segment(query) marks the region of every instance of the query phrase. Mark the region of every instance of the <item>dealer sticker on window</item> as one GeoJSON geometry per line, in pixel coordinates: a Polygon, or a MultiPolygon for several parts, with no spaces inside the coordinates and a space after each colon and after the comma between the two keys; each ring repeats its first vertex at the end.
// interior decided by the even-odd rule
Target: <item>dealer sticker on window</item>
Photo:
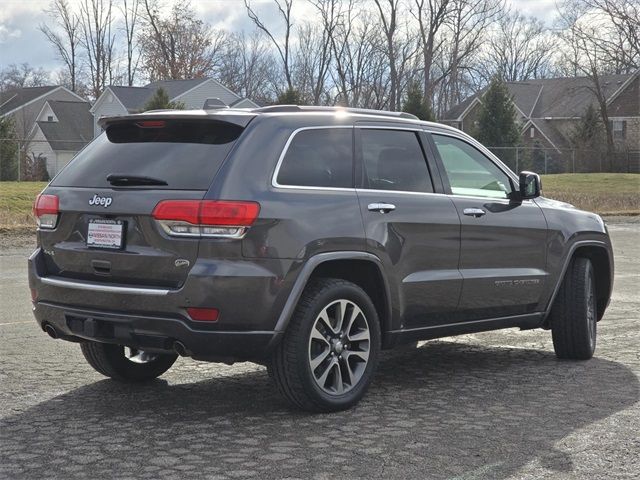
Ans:
{"type": "Polygon", "coordinates": [[[123,239],[124,223],[120,220],[96,219],[90,219],[88,224],[87,245],[88,247],[112,249],[121,249],[123,246],[123,239]]]}

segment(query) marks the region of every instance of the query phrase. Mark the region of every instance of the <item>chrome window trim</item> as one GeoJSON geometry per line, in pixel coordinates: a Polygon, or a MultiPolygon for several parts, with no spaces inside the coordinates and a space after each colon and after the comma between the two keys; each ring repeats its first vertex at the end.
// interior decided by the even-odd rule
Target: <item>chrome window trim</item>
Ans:
{"type": "MultiPolygon", "coordinates": [[[[287,152],[293,139],[299,132],[307,130],[332,129],[375,129],[398,130],[410,131],[419,133],[425,130],[414,125],[408,126],[400,126],[396,127],[392,126],[374,125],[356,125],[328,125],[301,127],[292,132],[286,142],[280,155],[271,180],[271,186],[278,189],[297,190],[334,191],[351,192],[355,192],[356,188],[336,187],[328,187],[314,186],[296,185],[280,184],[277,180],[278,175],[287,152]]],[[[430,193],[428,192],[404,192],[407,193],[430,193]]],[[[388,190],[387,192],[394,192],[394,190],[388,190]]],[[[368,191],[373,191],[366,189],[362,189],[368,191]]]]}
{"type": "Polygon", "coordinates": [[[423,196],[450,196],[444,193],[432,192],[420,192],[412,191],[396,190],[374,189],[369,189],[357,187],[356,190],[357,193],[370,193],[393,194],[403,194],[423,196]]]}
{"type": "Polygon", "coordinates": [[[168,295],[170,291],[169,289],[134,287],[129,287],[109,285],[87,282],[73,281],[50,277],[43,277],[39,280],[44,284],[57,287],[100,292],[143,295],[160,296],[168,295]]]}
{"type": "Polygon", "coordinates": [[[282,164],[290,145],[295,137],[299,132],[308,130],[335,129],[354,129],[354,125],[325,125],[321,126],[316,126],[302,127],[295,130],[291,133],[280,155],[273,174],[271,184],[272,187],[281,189],[328,191],[339,191],[354,192],[356,188],[338,187],[330,187],[314,186],[296,185],[280,184],[277,180],[282,164]]]}
{"type": "Polygon", "coordinates": [[[331,187],[296,185],[280,184],[277,180],[284,158],[294,138],[299,132],[309,130],[334,129],[377,129],[409,131],[418,133],[422,132],[434,135],[441,135],[451,137],[464,142],[475,148],[488,158],[491,162],[517,185],[519,180],[516,174],[483,145],[465,134],[461,135],[456,132],[446,132],[426,126],[412,124],[405,126],[371,125],[365,124],[356,124],[354,125],[324,125],[301,127],[293,131],[289,136],[281,152],[271,179],[271,186],[278,189],[293,190],[299,190],[347,192],[354,192],[358,191],[380,193],[395,193],[417,195],[444,195],[450,197],[485,199],[511,201],[507,198],[466,196],[453,194],[443,194],[435,192],[418,192],[394,190],[368,189],[363,188],[331,187]]]}

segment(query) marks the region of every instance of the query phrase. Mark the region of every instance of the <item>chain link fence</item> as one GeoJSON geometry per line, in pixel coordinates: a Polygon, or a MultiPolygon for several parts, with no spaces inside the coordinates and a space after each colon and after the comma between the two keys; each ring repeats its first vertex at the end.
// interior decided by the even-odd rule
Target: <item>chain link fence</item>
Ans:
{"type": "MultiPolygon", "coordinates": [[[[609,155],[601,151],[574,149],[563,149],[517,146],[519,147],[490,147],[490,150],[516,173],[527,169],[542,174],[608,172],[617,172],[640,173],[640,150],[622,150],[609,155]]],[[[88,142],[75,140],[58,140],[51,142],[44,140],[28,140],[0,138],[0,180],[21,181],[48,180],[58,173],[78,151],[82,149],[88,142]]]]}
{"type": "Polygon", "coordinates": [[[517,146],[519,147],[489,147],[490,150],[516,173],[525,170],[533,171],[542,174],[579,173],[610,172],[640,173],[640,150],[626,149],[607,154],[606,151],[581,149],[563,149],[517,146]]]}

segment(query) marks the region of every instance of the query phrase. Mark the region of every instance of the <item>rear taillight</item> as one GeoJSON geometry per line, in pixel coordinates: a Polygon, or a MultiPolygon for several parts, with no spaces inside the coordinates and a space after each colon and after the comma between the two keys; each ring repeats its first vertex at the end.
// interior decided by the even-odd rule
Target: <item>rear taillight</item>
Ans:
{"type": "Polygon", "coordinates": [[[157,203],[152,215],[159,223],[167,234],[174,236],[199,237],[242,238],[248,229],[255,221],[260,211],[260,205],[255,202],[204,200],[200,201],[194,200],[167,200],[157,203]]]}
{"type": "Polygon", "coordinates": [[[55,229],[58,220],[59,210],[59,198],[55,195],[49,195],[41,194],[36,197],[33,209],[33,213],[36,219],[38,227],[44,229],[55,229]]]}

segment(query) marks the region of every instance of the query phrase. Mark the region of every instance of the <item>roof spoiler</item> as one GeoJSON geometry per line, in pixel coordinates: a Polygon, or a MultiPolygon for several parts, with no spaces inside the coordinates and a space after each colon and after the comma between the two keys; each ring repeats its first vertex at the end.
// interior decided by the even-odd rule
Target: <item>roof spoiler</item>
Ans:
{"type": "Polygon", "coordinates": [[[103,116],[99,118],[97,122],[100,127],[104,129],[109,125],[116,123],[140,120],[190,120],[215,121],[231,123],[245,128],[256,115],[254,113],[235,110],[233,111],[227,111],[227,109],[215,109],[213,110],[192,110],[188,111],[178,110],[169,110],[153,111],[137,114],[131,114],[116,116],[103,116]]]}

